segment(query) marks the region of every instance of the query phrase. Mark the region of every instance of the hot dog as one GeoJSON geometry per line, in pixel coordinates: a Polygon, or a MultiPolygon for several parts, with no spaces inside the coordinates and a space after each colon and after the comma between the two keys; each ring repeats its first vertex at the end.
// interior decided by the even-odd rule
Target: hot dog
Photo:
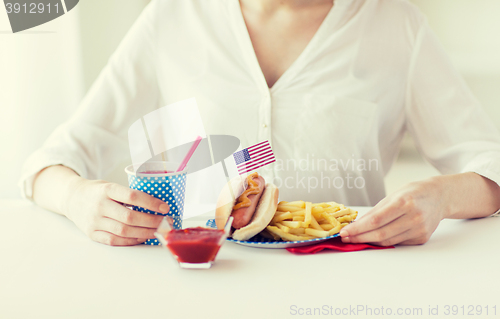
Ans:
{"type": "Polygon", "coordinates": [[[231,215],[234,219],[233,224],[233,228],[239,229],[248,225],[255,212],[258,203],[264,191],[265,187],[265,181],[263,177],[258,175],[257,173],[252,173],[254,174],[249,175],[247,181],[247,187],[243,193],[237,199],[232,211],[231,215]]]}
{"type": "Polygon", "coordinates": [[[232,235],[233,238],[239,240],[247,240],[263,230],[269,223],[273,217],[277,207],[279,192],[276,186],[270,182],[266,184],[264,178],[256,173],[252,173],[244,180],[234,180],[228,183],[219,196],[216,212],[216,224],[219,229],[223,229],[227,218],[233,216],[234,220],[232,225],[235,230],[232,235]],[[236,195],[234,191],[239,189],[240,190],[236,195]]]}

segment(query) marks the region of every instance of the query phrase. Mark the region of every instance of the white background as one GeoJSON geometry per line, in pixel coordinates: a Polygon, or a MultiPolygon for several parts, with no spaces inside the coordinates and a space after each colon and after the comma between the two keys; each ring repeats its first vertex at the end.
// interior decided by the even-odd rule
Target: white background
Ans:
{"type": "MultiPolygon", "coordinates": [[[[56,126],[63,122],[74,112],[83,96],[148,0],[121,1],[117,0],[82,0],[77,7],[64,16],[38,27],[12,35],[6,12],[1,8],[0,14],[0,198],[16,198],[20,196],[16,185],[25,158],[43,143],[56,126]]],[[[440,38],[453,61],[496,124],[500,128],[500,58],[500,20],[498,16],[500,9],[500,1],[496,0],[412,0],[429,17],[429,22],[440,38]]],[[[406,138],[398,161],[389,174],[386,183],[389,193],[404,183],[436,174],[435,170],[423,161],[416,152],[410,140],[406,138]]],[[[108,179],[117,180],[117,176],[124,175],[120,169],[108,179]]]]}

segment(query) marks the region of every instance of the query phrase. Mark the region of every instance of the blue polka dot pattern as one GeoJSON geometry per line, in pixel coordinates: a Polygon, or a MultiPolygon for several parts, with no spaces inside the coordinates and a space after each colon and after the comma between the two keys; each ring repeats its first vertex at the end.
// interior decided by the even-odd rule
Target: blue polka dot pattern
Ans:
{"type": "MultiPolygon", "coordinates": [[[[182,229],[182,223],[184,207],[185,192],[186,176],[186,172],[175,175],[170,175],[157,177],[144,175],[135,176],[133,175],[128,175],[128,179],[130,188],[142,191],[162,200],[170,205],[170,212],[167,214],[162,214],[136,206],[132,206],[134,210],[151,214],[166,216],[167,215],[173,218],[174,222],[174,229],[182,229]]],[[[150,239],[143,244],[150,245],[161,245],[157,239],[150,239]]]]}

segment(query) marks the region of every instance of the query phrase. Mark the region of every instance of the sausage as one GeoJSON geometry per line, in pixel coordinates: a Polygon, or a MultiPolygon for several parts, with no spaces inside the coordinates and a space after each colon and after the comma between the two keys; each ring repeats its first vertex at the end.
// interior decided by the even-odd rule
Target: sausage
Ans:
{"type": "Polygon", "coordinates": [[[248,198],[251,202],[249,207],[242,207],[237,209],[233,209],[232,215],[234,219],[232,225],[233,228],[238,229],[247,226],[250,222],[256,209],[258,203],[264,191],[265,185],[265,181],[263,177],[259,176],[253,180],[257,182],[259,190],[257,194],[252,195],[248,195],[248,198]]]}

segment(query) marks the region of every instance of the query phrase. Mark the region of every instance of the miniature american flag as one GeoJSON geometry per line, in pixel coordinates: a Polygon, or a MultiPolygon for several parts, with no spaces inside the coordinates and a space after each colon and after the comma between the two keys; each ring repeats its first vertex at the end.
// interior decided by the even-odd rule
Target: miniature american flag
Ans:
{"type": "Polygon", "coordinates": [[[240,175],[251,171],[276,161],[270,145],[268,141],[262,142],[234,153],[233,155],[240,175]]]}

